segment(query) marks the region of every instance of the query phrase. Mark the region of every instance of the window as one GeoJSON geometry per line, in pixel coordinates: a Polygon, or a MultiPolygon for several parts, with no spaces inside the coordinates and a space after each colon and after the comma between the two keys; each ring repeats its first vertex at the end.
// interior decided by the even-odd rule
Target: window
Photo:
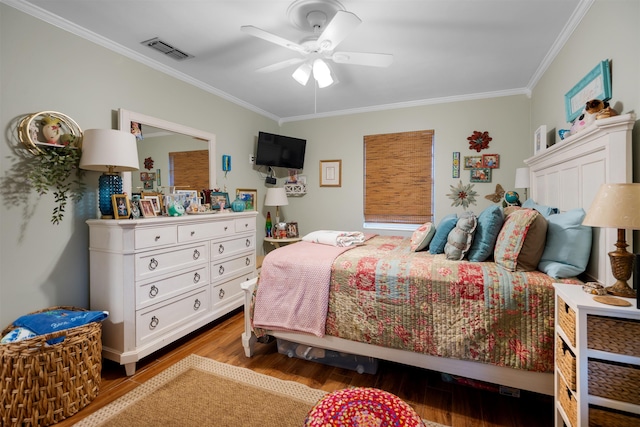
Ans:
{"type": "Polygon", "coordinates": [[[209,150],[197,150],[195,151],[169,152],[169,186],[184,190],[195,190],[200,191],[203,189],[209,189],[209,150]]]}
{"type": "Polygon", "coordinates": [[[433,142],[434,130],[428,130],[364,136],[364,218],[366,223],[409,224],[421,224],[433,220],[432,199],[433,192],[432,165],[433,142]]]}

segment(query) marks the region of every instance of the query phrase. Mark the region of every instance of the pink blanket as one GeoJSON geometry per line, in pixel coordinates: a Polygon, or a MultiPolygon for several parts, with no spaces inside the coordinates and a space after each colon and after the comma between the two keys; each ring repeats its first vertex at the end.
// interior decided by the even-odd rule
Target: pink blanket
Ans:
{"type": "Polygon", "coordinates": [[[339,247],[302,241],[297,243],[282,247],[269,253],[263,261],[257,290],[253,320],[254,327],[273,330],[289,330],[310,333],[320,337],[324,337],[332,263],[338,255],[354,247],[339,247]]]}

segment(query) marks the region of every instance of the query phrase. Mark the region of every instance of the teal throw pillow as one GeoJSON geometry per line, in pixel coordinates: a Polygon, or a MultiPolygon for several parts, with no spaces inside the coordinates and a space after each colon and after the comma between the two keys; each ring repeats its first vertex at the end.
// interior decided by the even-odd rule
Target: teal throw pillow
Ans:
{"type": "Polygon", "coordinates": [[[496,240],[504,222],[504,217],[502,208],[496,204],[487,208],[480,213],[472,244],[468,252],[467,257],[469,261],[480,262],[487,260],[493,253],[496,240]]]}
{"type": "Polygon", "coordinates": [[[432,239],[429,245],[429,252],[432,254],[440,254],[444,253],[444,248],[447,242],[448,236],[452,229],[456,226],[457,220],[457,215],[454,213],[448,215],[443,218],[437,226],[435,234],[432,239]]]}
{"type": "Polygon", "coordinates": [[[538,268],[541,271],[554,278],[563,278],[574,277],[585,271],[590,256],[592,240],[592,227],[581,225],[586,214],[582,207],[565,212],[547,218],[548,225],[546,243],[538,268]]]}

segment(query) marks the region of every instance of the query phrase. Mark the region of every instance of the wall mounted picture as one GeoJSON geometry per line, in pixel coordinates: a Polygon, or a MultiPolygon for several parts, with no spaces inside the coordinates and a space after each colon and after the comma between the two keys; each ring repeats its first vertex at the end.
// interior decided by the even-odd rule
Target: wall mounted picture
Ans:
{"type": "Polygon", "coordinates": [[[607,101],[611,98],[612,92],[612,87],[611,74],[609,60],[603,60],[575,85],[570,91],[565,94],[565,109],[567,122],[573,122],[581,113],[585,106],[586,102],[592,99],[598,99],[603,101],[607,101]]]}
{"type": "Polygon", "coordinates": [[[464,169],[470,170],[469,169],[481,168],[482,166],[482,155],[477,155],[475,156],[464,156],[464,169]]]}
{"type": "Polygon", "coordinates": [[[483,155],[482,156],[482,167],[485,168],[494,169],[499,168],[499,160],[500,156],[497,154],[485,154],[483,155]]]}
{"type": "Polygon", "coordinates": [[[478,168],[470,170],[470,182],[483,183],[487,183],[491,182],[491,168],[478,168]]]}
{"type": "Polygon", "coordinates": [[[257,211],[257,189],[236,189],[236,198],[240,198],[244,202],[246,211],[257,211]]]}
{"type": "Polygon", "coordinates": [[[320,160],[320,187],[341,187],[341,160],[320,160]]]}
{"type": "Polygon", "coordinates": [[[114,219],[128,219],[131,213],[131,209],[128,197],[124,194],[113,194],[112,197],[112,202],[114,214],[114,219]]]}
{"type": "Polygon", "coordinates": [[[460,152],[453,152],[452,161],[452,178],[459,178],[460,176],[460,152]]]}

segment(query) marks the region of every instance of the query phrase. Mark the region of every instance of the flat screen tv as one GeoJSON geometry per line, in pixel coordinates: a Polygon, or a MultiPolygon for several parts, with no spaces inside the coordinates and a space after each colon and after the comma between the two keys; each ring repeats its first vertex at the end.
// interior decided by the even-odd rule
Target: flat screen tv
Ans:
{"type": "Polygon", "coordinates": [[[297,138],[273,134],[265,132],[259,132],[255,160],[256,165],[260,165],[274,167],[280,167],[292,169],[303,169],[306,144],[306,140],[297,138]]]}

